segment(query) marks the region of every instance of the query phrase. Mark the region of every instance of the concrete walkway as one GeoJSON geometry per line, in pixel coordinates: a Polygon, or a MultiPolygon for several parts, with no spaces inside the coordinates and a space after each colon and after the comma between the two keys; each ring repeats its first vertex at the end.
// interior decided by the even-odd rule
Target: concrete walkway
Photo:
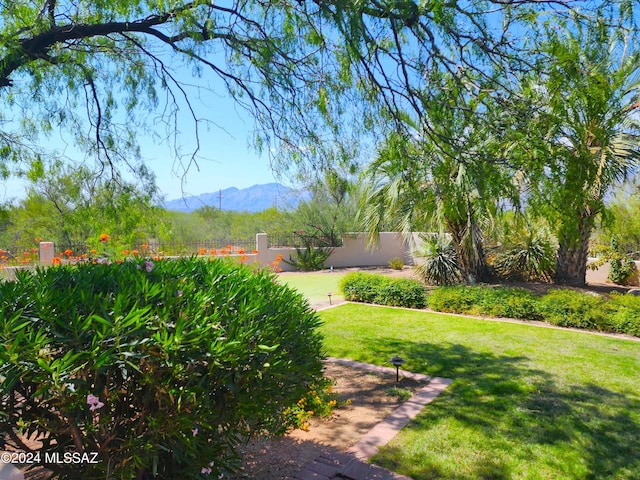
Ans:
{"type": "Polygon", "coordinates": [[[17,468],[13,465],[9,463],[4,463],[0,461],[0,480],[24,480],[24,476],[22,472],[17,468]]]}
{"type": "MultiPolygon", "coordinates": [[[[371,464],[366,463],[371,457],[377,453],[379,448],[385,445],[412,419],[421,411],[424,406],[432,401],[452,383],[451,379],[436,377],[431,379],[429,376],[400,370],[400,376],[429,382],[381,422],[375,426],[344,454],[323,454],[308,464],[294,478],[298,480],[337,480],[341,479],[358,480],[411,480],[407,476],[402,476],[371,464]]],[[[373,372],[388,374],[396,374],[395,368],[378,366],[342,359],[328,358],[327,361],[373,372]]]]}

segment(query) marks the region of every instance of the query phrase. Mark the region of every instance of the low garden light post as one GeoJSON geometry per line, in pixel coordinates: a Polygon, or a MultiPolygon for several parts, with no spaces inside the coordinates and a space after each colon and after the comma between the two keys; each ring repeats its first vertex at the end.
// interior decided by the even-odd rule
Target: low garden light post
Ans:
{"type": "Polygon", "coordinates": [[[396,386],[399,382],[399,369],[406,361],[402,358],[398,356],[395,356],[390,359],[390,361],[396,368],[396,386]]]}
{"type": "Polygon", "coordinates": [[[328,295],[330,305],[332,305],[332,294],[334,294],[330,291],[331,292],[327,292],[327,297],[328,295]]]}

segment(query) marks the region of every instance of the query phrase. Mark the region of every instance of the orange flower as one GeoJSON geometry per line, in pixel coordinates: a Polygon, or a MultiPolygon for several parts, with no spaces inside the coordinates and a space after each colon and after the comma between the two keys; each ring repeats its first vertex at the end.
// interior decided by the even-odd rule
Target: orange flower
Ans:
{"type": "Polygon", "coordinates": [[[70,249],[66,249],[64,252],[64,254],[68,257],[72,256],[73,254],[72,250],[70,249]]]}
{"type": "Polygon", "coordinates": [[[133,249],[132,254],[135,256],[139,255],[140,252],[138,250],[134,250],[133,249]]]}
{"type": "Polygon", "coordinates": [[[52,265],[60,265],[61,263],[61,259],[58,257],[54,257],[52,260],[52,265]]]}
{"type": "Polygon", "coordinates": [[[102,233],[99,238],[99,241],[105,243],[103,242],[107,242],[110,238],[110,236],[108,234],[104,233],[102,233]]]}
{"type": "Polygon", "coordinates": [[[40,243],[42,241],[41,237],[35,237],[34,239],[36,243],[40,243]]]}
{"type": "Polygon", "coordinates": [[[122,252],[122,254],[126,256],[127,255],[129,255],[130,251],[128,249],[124,249],[122,252]]]}
{"type": "Polygon", "coordinates": [[[90,253],[95,255],[97,252],[97,250],[93,249],[92,250],[91,248],[90,253]]]}
{"type": "Polygon", "coordinates": [[[227,254],[227,250],[223,249],[221,249],[220,252],[221,255],[225,255],[227,254]]]}
{"type": "Polygon", "coordinates": [[[232,245],[227,245],[226,248],[229,252],[230,251],[233,249],[232,245]]]}
{"type": "Polygon", "coordinates": [[[254,249],[252,253],[254,254],[258,254],[258,250],[256,249],[254,249]]]}
{"type": "Polygon", "coordinates": [[[246,255],[242,255],[240,258],[240,262],[243,263],[248,259],[248,256],[246,255]]]}
{"type": "Polygon", "coordinates": [[[202,255],[206,255],[207,251],[206,248],[203,247],[199,249],[199,254],[202,255]]]}
{"type": "Polygon", "coordinates": [[[238,254],[242,254],[241,255],[245,254],[245,250],[242,248],[241,247],[238,251],[238,254]]]}
{"type": "Polygon", "coordinates": [[[148,244],[144,243],[141,246],[141,247],[143,250],[147,250],[148,248],[148,244]]]}
{"type": "Polygon", "coordinates": [[[215,248],[211,248],[213,249],[210,249],[209,253],[211,254],[209,255],[215,255],[217,254],[217,250],[215,248]]]}

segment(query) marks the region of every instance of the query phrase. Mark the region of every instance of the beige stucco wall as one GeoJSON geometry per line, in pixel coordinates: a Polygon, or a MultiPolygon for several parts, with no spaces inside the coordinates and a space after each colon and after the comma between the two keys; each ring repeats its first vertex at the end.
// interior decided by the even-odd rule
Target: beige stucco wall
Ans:
{"type": "MultiPolygon", "coordinates": [[[[595,270],[587,269],[586,278],[586,282],[589,284],[605,284],[609,283],[607,280],[610,268],[610,264],[607,262],[595,270]]],[[[629,283],[635,286],[640,286],[640,282],[638,276],[629,283]]],[[[640,270],[640,261],[635,261],[636,266],[639,272],[640,270]]],[[[591,257],[588,261],[589,264],[593,263],[596,259],[591,257]]]]}
{"type": "MultiPolygon", "coordinates": [[[[401,234],[393,232],[382,232],[374,245],[368,246],[366,234],[360,233],[348,234],[343,237],[343,247],[335,247],[332,254],[325,263],[326,268],[334,267],[338,268],[360,266],[387,266],[390,260],[397,257],[402,258],[407,265],[413,264],[413,258],[409,242],[405,242],[401,234]]],[[[258,252],[256,260],[264,265],[271,265],[280,254],[286,261],[297,253],[295,248],[268,248],[268,234],[256,234],[256,243],[258,252]]],[[[291,271],[295,268],[281,261],[279,267],[284,271],[291,271]]]]}

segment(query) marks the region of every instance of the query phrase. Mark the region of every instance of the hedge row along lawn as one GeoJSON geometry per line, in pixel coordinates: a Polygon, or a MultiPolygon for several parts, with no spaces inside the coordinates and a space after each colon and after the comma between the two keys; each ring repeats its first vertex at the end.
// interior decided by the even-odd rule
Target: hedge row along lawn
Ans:
{"type": "Polygon", "coordinates": [[[466,286],[442,286],[427,292],[422,284],[417,280],[387,277],[383,275],[359,272],[353,272],[344,276],[340,282],[340,288],[346,300],[374,304],[415,308],[423,308],[427,306],[434,311],[496,317],[505,317],[528,320],[541,320],[558,326],[569,327],[640,336],[640,297],[613,293],[608,297],[566,289],[554,289],[542,296],[538,296],[525,289],[509,287],[497,287],[488,285],[466,286]]]}
{"type": "Polygon", "coordinates": [[[407,370],[454,379],[453,384],[431,404],[373,459],[377,464],[416,479],[637,479],[640,471],[640,342],[573,331],[355,304],[347,304],[320,312],[327,355],[384,365],[394,354],[405,358],[407,370]]]}

